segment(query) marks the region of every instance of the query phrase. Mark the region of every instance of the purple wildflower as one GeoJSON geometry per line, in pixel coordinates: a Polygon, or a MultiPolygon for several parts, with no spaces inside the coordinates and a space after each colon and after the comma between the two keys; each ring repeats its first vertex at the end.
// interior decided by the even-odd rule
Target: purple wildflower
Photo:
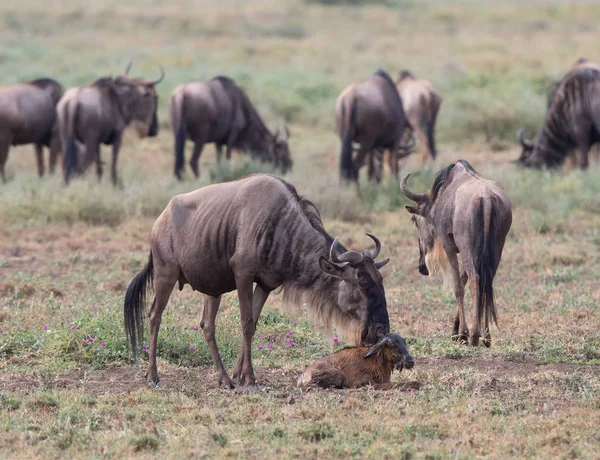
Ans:
{"type": "Polygon", "coordinates": [[[189,350],[191,351],[195,351],[195,347],[192,345],[190,345],[189,350]]]}
{"type": "Polygon", "coordinates": [[[287,332],[286,334],[286,338],[290,338],[293,334],[293,332],[289,331],[291,332],[287,332]]]}
{"type": "Polygon", "coordinates": [[[259,350],[263,350],[263,346],[262,345],[258,345],[257,349],[259,350]]]}
{"type": "Polygon", "coordinates": [[[106,343],[105,342],[101,342],[100,346],[104,348],[106,345],[106,343]]]}
{"type": "Polygon", "coordinates": [[[295,322],[294,320],[291,324],[293,325],[291,326],[296,326],[297,324],[296,320],[295,322]]]}
{"type": "Polygon", "coordinates": [[[82,345],[85,345],[86,344],[86,340],[84,339],[82,339],[81,343],[82,341],[82,345]]]}
{"type": "Polygon", "coordinates": [[[143,348],[142,346],[142,351],[148,351],[148,348],[144,346],[143,348]]]}
{"type": "Polygon", "coordinates": [[[268,349],[272,349],[273,347],[273,346],[270,342],[267,347],[268,349]]]}
{"type": "Polygon", "coordinates": [[[93,342],[94,340],[94,338],[90,337],[88,337],[87,341],[89,342],[93,342]]]}
{"type": "Polygon", "coordinates": [[[442,327],[446,328],[447,327],[447,323],[444,322],[442,325],[442,327]]]}
{"type": "Polygon", "coordinates": [[[338,338],[336,337],[333,338],[333,343],[338,343],[338,338]]]}
{"type": "Polygon", "coordinates": [[[316,344],[313,340],[312,342],[311,340],[310,345],[316,345],[316,344]]]}
{"type": "Polygon", "coordinates": [[[194,331],[198,331],[199,329],[199,327],[197,326],[195,326],[192,328],[194,331]]]}
{"type": "Polygon", "coordinates": [[[285,342],[287,343],[289,347],[294,347],[297,345],[293,342],[285,342]]]}
{"type": "Polygon", "coordinates": [[[43,328],[44,331],[47,330],[48,326],[46,325],[44,325],[43,328]]]}
{"type": "Polygon", "coordinates": [[[74,325],[73,324],[70,328],[71,332],[72,331],[76,330],[76,326],[74,325]]]}

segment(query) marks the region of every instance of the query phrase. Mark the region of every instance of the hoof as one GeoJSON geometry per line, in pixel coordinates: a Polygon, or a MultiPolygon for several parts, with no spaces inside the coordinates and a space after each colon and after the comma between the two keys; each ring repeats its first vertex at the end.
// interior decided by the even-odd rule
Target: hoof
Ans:
{"type": "Polygon", "coordinates": [[[219,379],[219,386],[221,386],[225,389],[229,390],[233,390],[235,387],[234,383],[226,376],[224,377],[219,379]]]}
{"type": "Polygon", "coordinates": [[[452,336],[452,340],[453,340],[459,344],[466,345],[469,343],[469,338],[467,333],[462,333],[464,334],[457,334],[452,336]]]}
{"type": "Polygon", "coordinates": [[[483,343],[486,348],[490,348],[491,346],[491,338],[485,338],[483,341],[483,343]]]}

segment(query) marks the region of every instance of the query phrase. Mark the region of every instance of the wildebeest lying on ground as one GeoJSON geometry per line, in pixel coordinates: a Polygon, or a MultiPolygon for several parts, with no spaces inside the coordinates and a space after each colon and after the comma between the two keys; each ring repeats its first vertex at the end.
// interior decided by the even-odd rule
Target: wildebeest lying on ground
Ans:
{"type": "Polygon", "coordinates": [[[184,155],[186,139],[189,137],[195,144],[190,164],[195,176],[199,177],[198,162],[205,143],[215,143],[217,151],[217,161],[221,162],[222,146],[226,145],[226,157],[230,160],[232,150],[237,149],[251,154],[252,157],[271,163],[284,174],[293,166],[288,145],[289,131],[286,125],[284,139],[279,137],[279,129],[273,136],[244,92],[230,77],[218,76],[206,82],[196,82],[179,85],[174,91],[169,101],[169,111],[173,133],[175,138],[175,176],[181,180],[185,161],[184,155]]]}
{"type": "Polygon", "coordinates": [[[585,169],[589,166],[589,150],[592,144],[600,141],[600,67],[592,63],[582,62],[566,74],[555,93],[548,109],[543,127],[534,141],[525,139],[523,129],[518,130],[517,137],[523,148],[518,163],[526,166],[540,168],[545,166],[551,168],[559,166],[574,149],[578,149],[581,155],[579,167],[585,169]]]}
{"type": "Polygon", "coordinates": [[[54,80],[49,78],[41,78],[30,82],[0,87],[0,177],[6,182],[5,167],[11,145],[35,144],[38,173],[40,177],[44,175],[43,145],[50,148],[50,169],[54,169],[56,154],[53,133],[56,118],[55,109],[56,105],[63,93],[63,87],[54,80]]]}
{"type": "Polygon", "coordinates": [[[396,86],[401,97],[404,111],[408,124],[415,133],[421,144],[424,150],[423,157],[423,165],[430,159],[434,160],[436,156],[435,139],[435,124],[438,112],[441,106],[442,98],[429,81],[425,80],[418,80],[409,72],[405,70],[400,75],[396,83],[396,86]]]}
{"type": "Polygon", "coordinates": [[[215,321],[222,294],[238,289],[243,338],[242,347],[233,376],[234,381],[254,385],[255,381],[251,358],[251,343],[262,308],[270,292],[281,286],[284,294],[283,303],[289,307],[306,304],[318,324],[327,329],[334,326],[355,344],[372,344],[389,332],[389,322],[382,276],[378,270],[390,260],[375,262],[381,247],[379,240],[370,234],[376,245],[375,250],[347,251],[324,230],[318,210],[311,202],[300,197],[293,186],[279,177],[262,174],[255,174],[236,181],[211,185],[189,193],[175,196],[153,226],[150,237],[151,249],[148,263],[129,285],[124,302],[125,325],[134,353],[143,336],[143,312],[147,283],[154,281],[155,298],[150,311],[151,333],[147,379],[157,383],[156,346],[161,317],[175,284],[181,289],[186,284],[206,295],[201,325],[219,374],[219,383],[230,389],[233,385],[222,364],[215,339],[215,321]]]}
{"type": "Polygon", "coordinates": [[[128,64],[125,74],[114,78],[108,77],[99,79],[87,87],[73,88],[67,90],[57,106],[57,112],[61,142],[64,155],[63,162],[65,180],[67,184],[74,173],[83,172],[95,161],[98,179],[102,177],[102,164],[100,154],[100,144],[112,145],[111,177],[113,184],[117,184],[117,161],[124,129],[136,116],[149,126],[148,136],[156,136],[158,132],[158,122],[157,115],[158,97],[155,86],[163,80],[165,74],[161,66],[161,76],[155,80],[147,80],[139,78],[131,78],[127,75],[130,68],[128,64]],[[80,167],[77,158],[77,140],[85,146],[85,157],[80,167]],[[140,106],[145,107],[145,113],[141,113],[140,106]]]}
{"type": "Polygon", "coordinates": [[[407,349],[405,340],[398,333],[389,333],[371,348],[365,347],[345,348],[333,354],[320,359],[309,366],[298,379],[297,385],[302,387],[311,386],[341,388],[356,388],[368,385],[385,385],[390,383],[391,374],[394,368],[401,372],[403,368],[412,369],[414,365],[414,360],[407,349]]]}
{"type": "Polygon", "coordinates": [[[371,78],[365,81],[348,86],[339,96],[336,103],[336,120],[337,132],[342,144],[340,164],[340,173],[343,180],[358,181],[359,170],[363,166],[365,159],[369,159],[369,177],[379,181],[382,176],[375,171],[375,164],[376,156],[382,157],[384,149],[390,149],[390,168],[393,176],[397,178],[399,170],[398,165],[399,159],[410,154],[414,141],[409,145],[402,145],[403,136],[408,126],[400,96],[393,81],[387,73],[380,69],[373,74],[371,78]],[[361,145],[353,157],[353,142],[361,145]]]}
{"type": "Polygon", "coordinates": [[[461,342],[467,342],[469,333],[464,310],[464,287],[469,279],[473,314],[471,344],[478,345],[483,324],[484,345],[491,346],[490,319],[497,321],[493,289],[493,280],[499,265],[506,237],[512,222],[511,204],[501,185],[480,176],[466,160],[459,160],[438,173],[430,194],[411,192],[407,187],[408,174],[401,182],[401,189],[408,198],[416,203],[418,207],[406,206],[419,233],[419,272],[426,276],[441,269],[451,272],[454,292],[458,303],[458,312],[454,323],[453,336],[461,342]],[[458,253],[462,258],[463,274],[459,270],[458,253]]]}

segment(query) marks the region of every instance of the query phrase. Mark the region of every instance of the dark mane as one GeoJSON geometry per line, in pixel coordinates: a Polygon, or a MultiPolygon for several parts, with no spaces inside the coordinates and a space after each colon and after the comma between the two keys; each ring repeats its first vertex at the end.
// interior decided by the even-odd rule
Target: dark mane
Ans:
{"type": "Polygon", "coordinates": [[[102,77],[95,80],[92,84],[91,82],[90,86],[101,87],[99,88],[108,87],[112,87],[113,83],[113,78],[111,77],[102,77]]]}
{"type": "Polygon", "coordinates": [[[373,75],[384,79],[386,81],[393,87],[395,92],[397,93],[397,91],[394,83],[392,79],[388,73],[381,69],[378,69],[373,75]]]}
{"type": "Polygon", "coordinates": [[[409,71],[407,70],[403,70],[400,74],[400,80],[407,78],[410,79],[415,79],[414,75],[409,71]]]}
{"type": "Polygon", "coordinates": [[[55,80],[47,77],[42,77],[44,78],[40,78],[29,81],[28,83],[42,88],[52,85],[58,86],[62,86],[55,80]]]}
{"type": "Polygon", "coordinates": [[[434,203],[442,190],[445,186],[449,175],[455,165],[455,163],[450,164],[450,165],[438,172],[434,181],[430,195],[429,203],[434,203]]]}

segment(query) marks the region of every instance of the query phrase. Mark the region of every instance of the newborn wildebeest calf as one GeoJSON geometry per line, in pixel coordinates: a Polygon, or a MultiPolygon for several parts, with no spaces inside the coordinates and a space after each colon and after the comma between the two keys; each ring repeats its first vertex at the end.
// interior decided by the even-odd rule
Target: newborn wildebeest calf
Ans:
{"type": "Polygon", "coordinates": [[[371,348],[367,347],[346,348],[323,358],[310,365],[299,378],[297,384],[299,386],[312,386],[340,388],[356,388],[370,384],[374,385],[389,384],[393,368],[400,371],[404,368],[409,369],[413,368],[415,362],[407,349],[405,341],[398,333],[389,333],[375,345],[371,348]]]}
{"type": "Polygon", "coordinates": [[[243,339],[233,379],[254,386],[255,379],[251,361],[251,344],[259,316],[270,292],[282,286],[284,306],[308,305],[318,324],[328,329],[333,325],[356,344],[372,345],[389,332],[389,321],[382,276],[378,270],[390,260],[375,262],[382,245],[376,237],[369,235],[375,241],[375,248],[359,252],[346,250],[324,230],[318,210],[311,202],[300,197],[293,186],[278,177],[262,174],[255,174],[236,181],[211,185],[192,192],[174,197],[153,226],[150,237],[151,249],[147,265],[132,281],[127,291],[124,304],[125,326],[134,352],[143,335],[143,312],[147,282],[154,280],[155,298],[150,311],[150,329],[149,360],[146,377],[157,383],[156,349],[161,317],[175,284],[181,289],[186,284],[206,295],[201,325],[219,375],[219,383],[231,389],[233,385],[222,364],[215,339],[215,321],[222,294],[238,289],[243,339]]]}

